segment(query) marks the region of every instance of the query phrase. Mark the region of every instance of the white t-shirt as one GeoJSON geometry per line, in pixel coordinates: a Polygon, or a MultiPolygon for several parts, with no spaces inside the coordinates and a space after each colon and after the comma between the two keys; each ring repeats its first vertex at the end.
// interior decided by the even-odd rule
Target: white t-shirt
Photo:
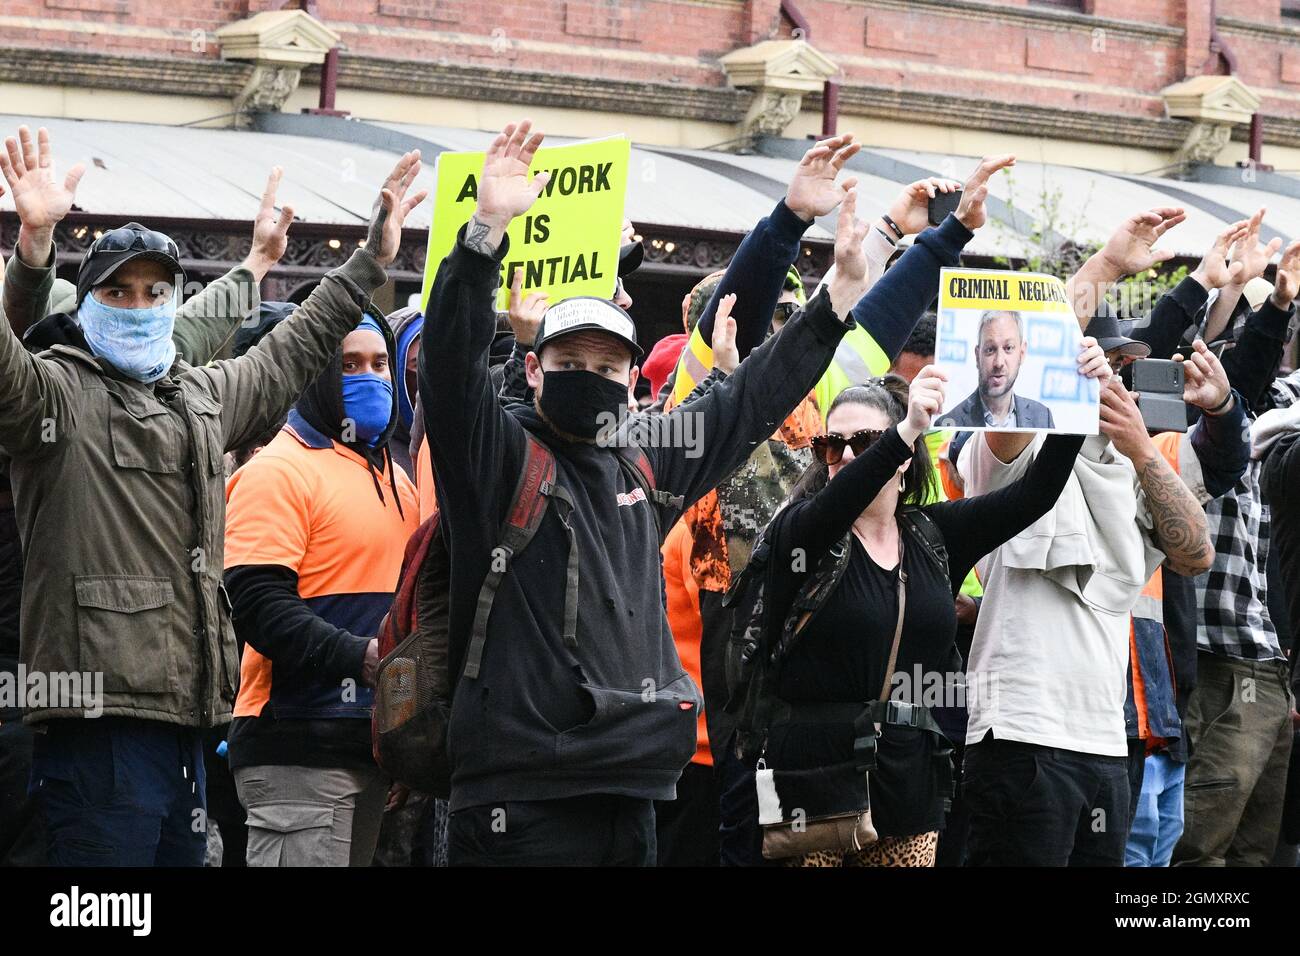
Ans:
{"type": "MultiPolygon", "coordinates": [[[[984,593],[967,668],[968,744],[980,741],[991,728],[994,737],[1098,755],[1126,756],[1127,741],[1124,717],[1129,656],[1130,612],[1148,579],[1165,557],[1150,541],[1150,520],[1133,465],[1101,436],[1087,439],[1057,505],[1047,515],[980,562],[984,593]]],[[[1045,437],[1041,435],[1012,463],[998,462],[981,433],[968,440],[957,463],[967,497],[989,492],[1018,479],[1027,469],[1045,437]]]]}

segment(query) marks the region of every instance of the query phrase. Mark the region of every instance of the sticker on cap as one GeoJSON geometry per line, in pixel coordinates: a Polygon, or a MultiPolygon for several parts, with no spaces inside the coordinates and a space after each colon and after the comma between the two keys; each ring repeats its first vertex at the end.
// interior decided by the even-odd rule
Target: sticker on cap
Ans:
{"type": "Polygon", "coordinates": [[[548,337],[585,325],[597,326],[635,342],[635,327],[625,314],[604,301],[588,298],[567,300],[552,307],[545,315],[544,328],[544,337],[548,337]]]}

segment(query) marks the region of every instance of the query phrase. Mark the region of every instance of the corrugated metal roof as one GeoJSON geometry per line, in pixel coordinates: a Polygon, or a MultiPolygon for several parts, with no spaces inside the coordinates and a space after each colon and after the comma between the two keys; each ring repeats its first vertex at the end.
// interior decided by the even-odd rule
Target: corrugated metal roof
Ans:
{"type": "MultiPolygon", "coordinates": [[[[85,213],[139,217],[164,217],[248,221],[255,215],[270,167],[278,164],[285,169],[278,199],[294,206],[297,217],[304,222],[355,225],[367,224],[377,188],[394,164],[394,154],[368,147],[306,137],[232,130],[0,115],[0,129],[9,135],[21,123],[49,128],[57,160],[65,167],[82,160],[88,169],[77,192],[77,206],[85,213]]],[[[429,225],[429,207],[426,203],[407,220],[410,227],[423,228],[429,225]]],[[[421,172],[421,184],[432,187],[432,169],[421,172]]]]}
{"type": "MultiPolygon", "coordinates": [[[[395,151],[346,141],[280,133],[34,117],[0,114],[0,130],[7,131],[22,123],[49,127],[60,163],[86,162],[88,170],[78,191],[78,208],[88,213],[145,219],[152,217],[247,221],[253,217],[269,167],[280,164],[286,172],[278,198],[293,205],[301,222],[357,226],[367,223],[376,188],[391,167],[395,151]]],[[[1228,222],[1251,214],[1262,205],[1270,209],[1268,224],[1283,236],[1300,217],[1300,198],[1251,187],[1115,174],[1021,161],[1009,177],[994,177],[990,193],[1023,214],[1079,242],[1102,242],[1119,222],[1137,210],[1169,204],[1187,208],[1187,220],[1166,236],[1160,245],[1184,257],[1199,257],[1228,222]]],[[[626,214],[644,225],[742,234],[771,209],[790,175],[801,144],[782,142],[781,156],[633,146],[626,214]]],[[[975,159],[908,150],[868,149],[857,157],[861,215],[873,217],[886,210],[901,186],[918,169],[963,180],[974,166],[975,159]]],[[[450,150],[484,149],[493,136],[492,132],[399,123],[360,124],[421,139],[450,150]]],[[[981,231],[968,249],[972,254],[1023,257],[1032,249],[1023,221],[1017,229],[1003,207],[1000,221],[981,231]]],[[[834,216],[810,228],[808,239],[827,241],[833,237],[834,216]]],[[[426,203],[411,215],[409,227],[427,228],[432,208],[426,203]]],[[[432,188],[433,162],[428,161],[418,183],[432,188]]],[[[556,136],[548,141],[558,144],[574,140],[556,136]]]]}

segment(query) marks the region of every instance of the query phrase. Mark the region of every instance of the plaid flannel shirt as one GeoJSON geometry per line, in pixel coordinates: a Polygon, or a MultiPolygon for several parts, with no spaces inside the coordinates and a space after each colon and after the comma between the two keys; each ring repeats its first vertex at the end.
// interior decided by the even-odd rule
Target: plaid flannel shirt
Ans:
{"type": "MultiPolygon", "coordinates": [[[[1266,602],[1266,571],[1269,543],[1269,513],[1261,498],[1259,486],[1260,461],[1252,461],[1237,485],[1225,495],[1210,502],[1206,509],[1209,531],[1216,554],[1212,568],[1195,579],[1200,613],[1198,623],[1198,649],[1222,656],[1243,660],[1285,659],[1266,602]]],[[[1265,404],[1271,408],[1284,408],[1300,402],[1300,371],[1274,381],[1265,404]]]]}

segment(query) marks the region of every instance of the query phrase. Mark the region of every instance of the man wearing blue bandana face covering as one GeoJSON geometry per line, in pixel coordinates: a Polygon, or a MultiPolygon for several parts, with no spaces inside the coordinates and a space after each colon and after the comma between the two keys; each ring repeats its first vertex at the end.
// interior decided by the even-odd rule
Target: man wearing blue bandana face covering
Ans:
{"type": "Polygon", "coordinates": [[[81,265],[78,277],[78,320],[90,350],[126,376],[144,383],[154,383],[167,374],[178,354],[172,338],[176,318],[177,290],[184,284],[184,272],[176,258],[176,245],[168,238],[133,222],[98,239],[81,265]]]}
{"type": "Polygon", "coordinates": [[[247,863],[252,866],[313,865],[368,865],[375,850],[387,786],[371,754],[370,722],[379,625],[392,600],[407,539],[418,525],[418,500],[413,484],[387,448],[399,418],[395,388],[397,344],[386,320],[367,313],[289,413],[287,424],[261,452],[232,476],[227,486],[226,582],[235,610],[236,629],[245,644],[240,685],[229,741],[230,766],[248,819],[247,863]],[[329,828],[312,823],[329,818],[329,828]]]}
{"type": "MultiPolygon", "coordinates": [[[[134,223],[104,233],[91,245],[78,276],[80,340],[31,355],[4,321],[0,327],[0,444],[10,456],[15,513],[25,559],[19,656],[28,673],[86,673],[90,687],[70,688],[26,709],[23,720],[36,729],[31,790],[47,821],[51,865],[202,865],[206,793],[200,730],[229,722],[239,677],[230,601],[223,586],[225,503],[224,452],[255,440],[280,418],[356,327],[399,250],[402,222],[425,194],[405,196],[420,168],[418,153],[403,155],[379,193],[365,245],[329,274],[298,309],[242,357],[195,367],[172,352],[173,294],[183,278],[177,246],[167,237],[134,223]]],[[[47,132],[40,129],[37,143],[25,127],[0,150],[0,166],[21,224],[19,247],[40,247],[33,263],[53,260],[52,229],[70,211],[83,167],[56,177],[47,132]]],[[[271,184],[256,218],[292,222],[292,208],[276,208],[271,184]]],[[[26,316],[37,307],[21,289],[13,307],[26,316]]]]}

